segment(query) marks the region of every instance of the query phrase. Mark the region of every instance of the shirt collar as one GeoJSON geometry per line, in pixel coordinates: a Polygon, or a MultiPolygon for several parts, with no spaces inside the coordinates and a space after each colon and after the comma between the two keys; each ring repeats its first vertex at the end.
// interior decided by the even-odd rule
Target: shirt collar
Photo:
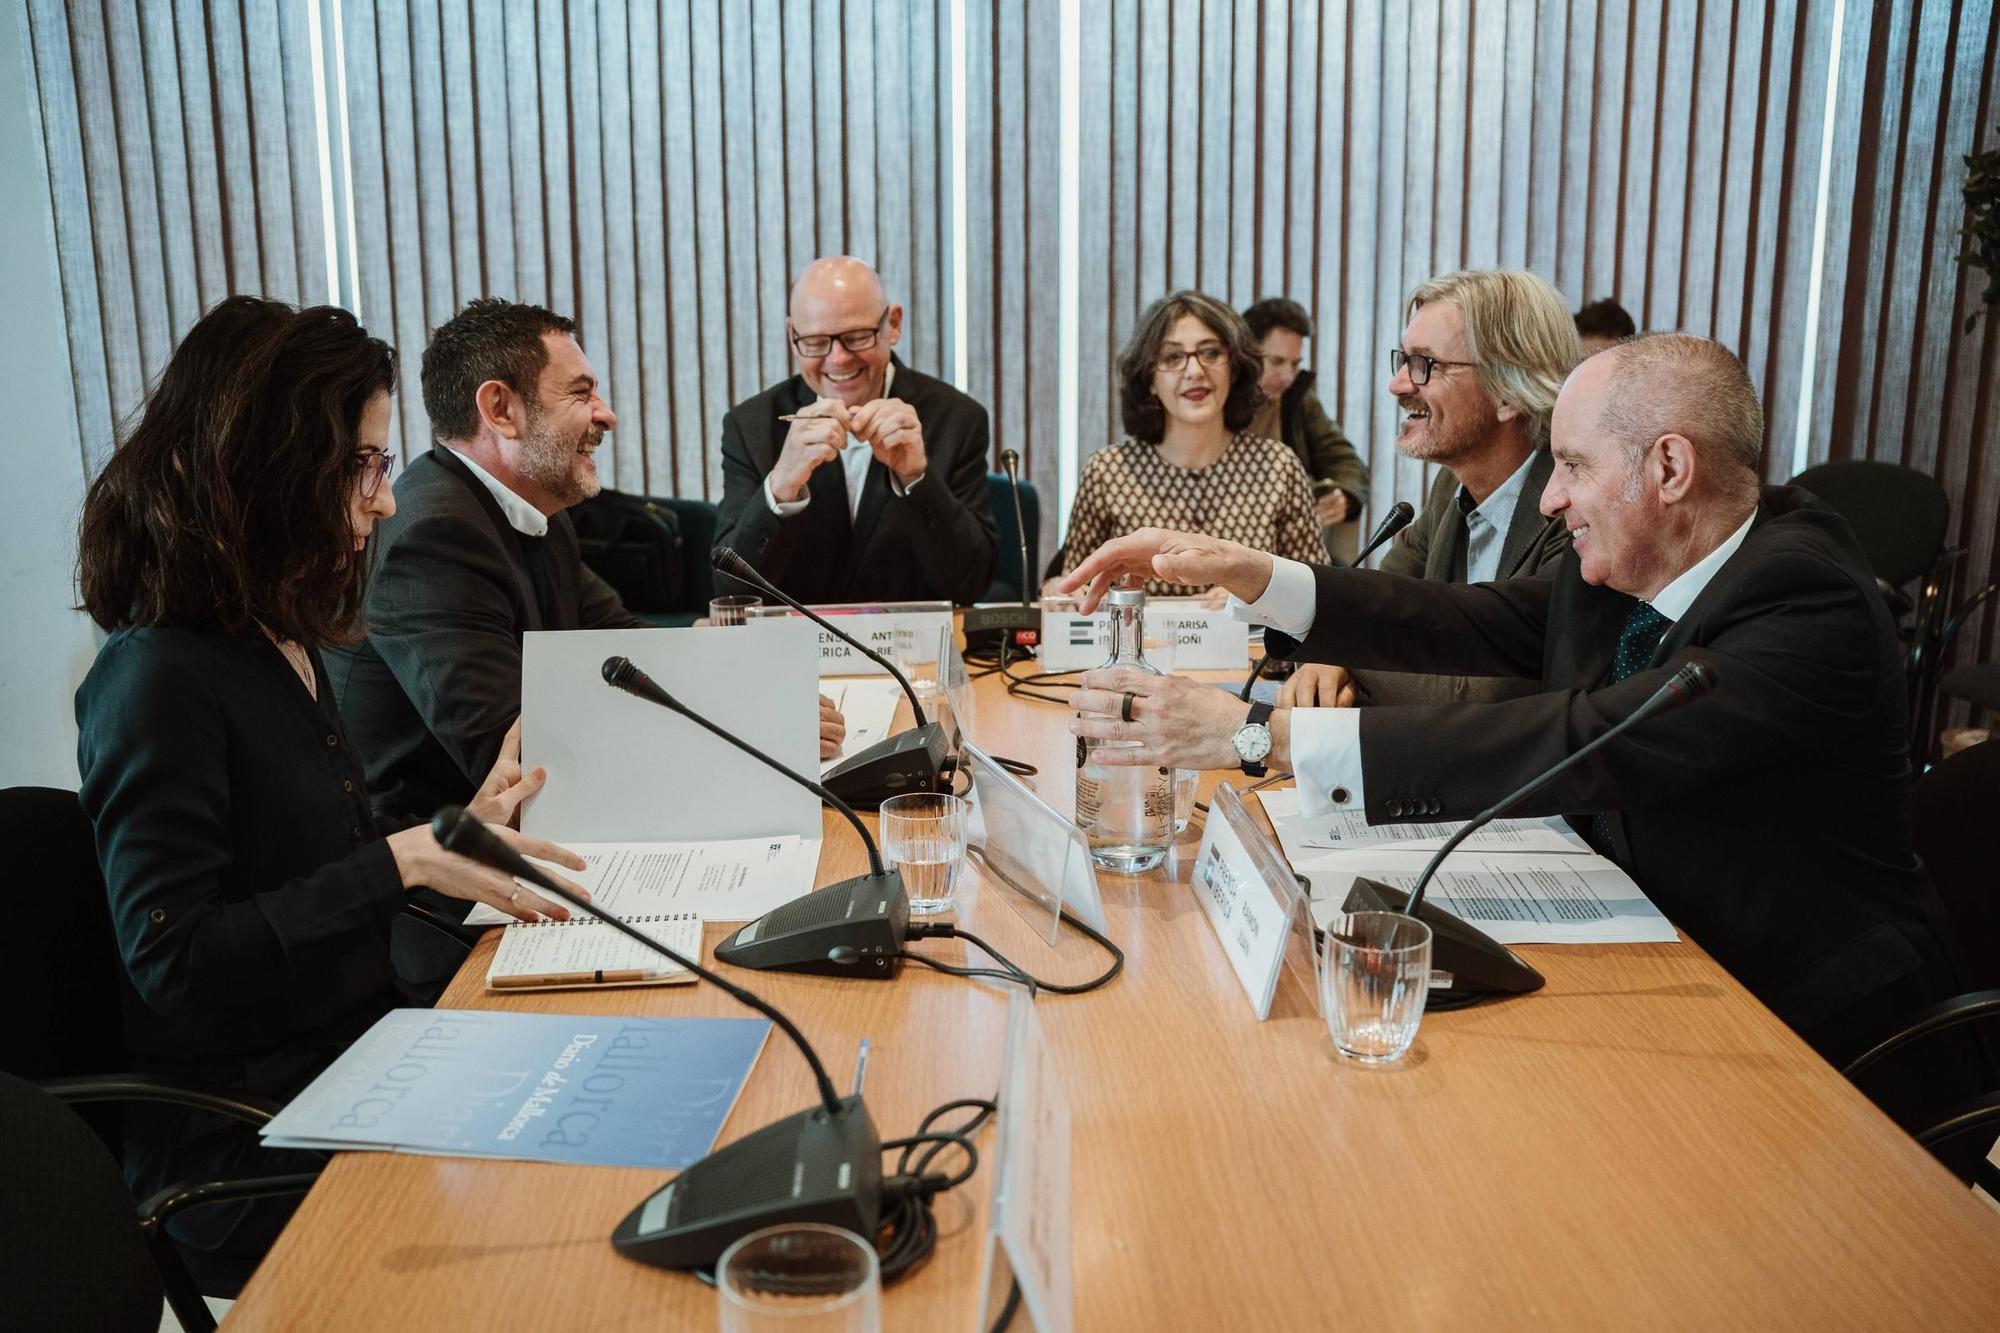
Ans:
{"type": "Polygon", "coordinates": [[[1671,621],[1679,621],[1720,569],[1742,544],[1755,520],[1755,508],[1734,532],[1706,556],[1674,579],[1651,600],[1650,605],[1671,621]]]}
{"type": "Polygon", "coordinates": [[[548,518],[537,509],[485,470],[464,451],[454,447],[453,452],[493,496],[511,527],[525,535],[538,538],[546,536],[549,528],[548,518]]]}
{"type": "Polygon", "coordinates": [[[1473,505],[1469,493],[1461,483],[1457,500],[1460,509],[1468,518],[1476,512],[1493,530],[1505,532],[1511,524],[1512,514],[1528,474],[1534,463],[1536,455],[1532,449],[1517,469],[1480,503],[1473,505]]]}

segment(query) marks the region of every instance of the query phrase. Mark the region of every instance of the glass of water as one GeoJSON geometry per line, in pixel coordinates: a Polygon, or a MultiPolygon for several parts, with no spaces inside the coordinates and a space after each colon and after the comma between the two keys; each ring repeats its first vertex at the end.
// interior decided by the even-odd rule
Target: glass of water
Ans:
{"type": "Polygon", "coordinates": [[[710,603],[710,621],[713,626],[739,626],[745,624],[750,610],[763,606],[761,597],[750,595],[732,595],[713,598],[710,603]]]}
{"type": "Polygon", "coordinates": [[[941,672],[944,640],[947,630],[941,631],[935,624],[924,626],[898,625],[893,632],[892,659],[908,679],[911,687],[928,707],[941,692],[941,672]]]}
{"type": "Polygon", "coordinates": [[[1199,770],[1177,769],[1173,775],[1173,829],[1175,833],[1184,832],[1189,825],[1193,814],[1200,775],[1199,770]]]}
{"type": "Polygon", "coordinates": [[[958,796],[939,793],[913,793],[891,798],[880,805],[880,838],[885,864],[899,871],[912,915],[943,913],[951,908],[955,886],[965,862],[970,805],[958,796]]]}
{"type": "Polygon", "coordinates": [[[1326,925],[1323,948],[1322,1007],[1332,1040],[1341,1054],[1365,1063],[1386,1064],[1403,1058],[1415,1039],[1427,998],[1431,969],[1432,933],[1427,925],[1418,919],[1394,912],[1366,911],[1335,915],[1326,925]]]}
{"type": "Polygon", "coordinates": [[[880,1333],[880,1276],[875,1248],[847,1230],[820,1224],[796,1223],[761,1229],[739,1238],[724,1252],[716,1266],[718,1327],[728,1333],[880,1333]]]}

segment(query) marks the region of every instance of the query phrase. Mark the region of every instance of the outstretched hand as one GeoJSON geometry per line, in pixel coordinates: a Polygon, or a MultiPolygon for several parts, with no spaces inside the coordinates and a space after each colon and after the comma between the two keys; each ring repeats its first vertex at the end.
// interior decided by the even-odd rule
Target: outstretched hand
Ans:
{"type": "Polygon", "coordinates": [[[1246,602],[1255,601],[1268,586],[1273,568],[1272,556],[1243,545],[1203,535],[1158,528],[1142,528],[1124,537],[1104,543],[1059,583],[1060,591],[1079,595],[1079,610],[1086,615],[1096,610],[1106,592],[1122,578],[1159,579],[1182,585],[1217,587],[1246,602]]]}

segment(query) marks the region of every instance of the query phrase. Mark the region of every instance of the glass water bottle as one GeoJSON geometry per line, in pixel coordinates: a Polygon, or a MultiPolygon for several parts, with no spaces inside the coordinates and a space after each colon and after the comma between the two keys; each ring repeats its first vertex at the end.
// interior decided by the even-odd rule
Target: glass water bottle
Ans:
{"type": "MultiPolygon", "coordinates": [[[[1168,768],[1108,765],[1097,761],[1104,750],[1135,747],[1138,742],[1078,737],[1075,816],[1086,833],[1094,862],[1101,868],[1134,875],[1152,869],[1163,861],[1171,841],[1173,814],[1173,776],[1168,768]]],[[[1144,590],[1119,588],[1108,592],[1104,601],[1111,653],[1103,667],[1122,667],[1154,675],[1164,674],[1146,661],[1143,651],[1144,590]]]]}

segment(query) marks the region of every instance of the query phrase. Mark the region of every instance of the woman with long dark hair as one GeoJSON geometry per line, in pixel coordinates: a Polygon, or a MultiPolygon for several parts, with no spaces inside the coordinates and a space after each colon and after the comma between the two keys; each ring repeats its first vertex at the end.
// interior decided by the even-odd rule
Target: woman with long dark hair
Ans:
{"type": "MultiPolygon", "coordinates": [[[[363,772],[334,708],[319,650],[357,634],[365,543],[376,519],[393,513],[388,436],[395,353],[343,311],[232,296],[201,318],[177,348],[129,433],[88,490],[79,541],[79,578],[84,608],[110,635],[76,697],[82,801],[93,822],[116,933],[129,979],[127,1038],[136,1055],[154,1071],[284,1101],[400,999],[390,959],[389,928],[414,886],[493,905],[523,920],[567,911],[489,869],[444,851],[424,826],[378,839],[370,817],[363,772]]],[[[317,1157],[261,1150],[249,1128],[199,1113],[154,1110],[127,1122],[127,1175],[141,1192],[179,1181],[286,1170],[317,1157]]],[[[290,1201],[191,1209],[174,1230],[213,1284],[254,1264],[289,1214],[290,1201]]],[[[473,808],[499,824],[542,779],[503,758],[473,808]]],[[[519,850],[581,868],[570,852],[502,829],[519,850]]]]}

